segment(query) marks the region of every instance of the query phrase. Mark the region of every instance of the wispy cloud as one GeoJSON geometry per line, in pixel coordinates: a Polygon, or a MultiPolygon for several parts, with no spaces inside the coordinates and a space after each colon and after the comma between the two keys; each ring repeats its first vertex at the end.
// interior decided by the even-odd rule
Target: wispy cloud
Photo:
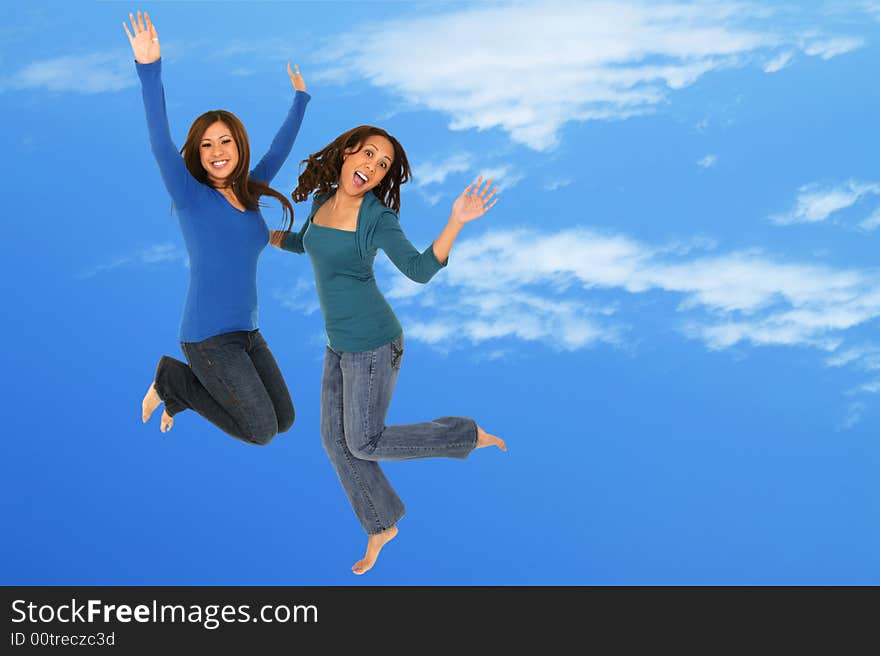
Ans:
{"type": "Polygon", "coordinates": [[[468,153],[459,153],[448,157],[436,163],[425,161],[414,165],[413,179],[417,187],[424,187],[434,184],[442,184],[450,174],[469,171],[472,167],[473,157],[468,153]]]}
{"type": "Polygon", "coordinates": [[[316,312],[320,308],[313,279],[299,278],[292,287],[288,285],[282,290],[276,290],[273,295],[280,303],[283,307],[302,314],[310,315],[316,312]]]}
{"type": "Polygon", "coordinates": [[[772,73],[780,71],[787,66],[794,58],[794,51],[785,51],[774,57],[764,65],[764,73],[772,73]]]}
{"type": "Polygon", "coordinates": [[[132,69],[131,56],[115,51],[80,55],[63,56],[32,62],[16,73],[0,82],[0,91],[9,90],[43,89],[53,92],[64,92],[84,94],[93,94],[119,91],[133,86],[138,82],[132,69]]]}
{"type": "Polygon", "coordinates": [[[770,25],[771,11],[737,2],[688,3],[606,2],[556,2],[488,5],[385,23],[379,31],[359,30],[357,35],[337,35],[324,48],[327,65],[320,76],[339,83],[356,78],[390,90],[412,105],[450,114],[452,130],[502,128],[517,142],[541,151],[555,147],[561,126],[570,121],[620,119],[653,111],[675,90],[685,87],[712,71],[755,64],[777,71],[783,64],[784,53],[799,50],[825,59],[858,47],[862,41],[843,35],[825,35],[803,29],[797,34],[784,35],[770,25]],[[475,35],[480,49],[461,49],[464,35],[475,35]]]}
{"type": "Polygon", "coordinates": [[[802,46],[805,53],[810,56],[817,56],[824,60],[827,60],[839,55],[844,54],[862,47],[866,44],[863,39],[851,37],[840,37],[838,38],[808,38],[802,46]]]}
{"type": "Polygon", "coordinates": [[[861,401],[850,402],[847,408],[845,416],[837,430],[848,430],[852,428],[861,421],[862,417],[868,405],[861,401]]]}
{"type": "Polygon", "coordinates": [[[563,188],[572,184],[572,180],[567,178],[561,178],[563,179],[558,179],[547,182],[543,186],[544,189],[550,191],[554,191],[558,189],[563,188]]]}
{"type": "Polygon", "coordinates": [[[682,335],[702,341],[709,349],[725,349],[739,344],[809,346],[828,352],[839,347],[848,330],[880,316],[880,284],[873,275],[857,271],[784,261],[753,250],[714,255],[692,244],[648,245],[621,235],[607,235],[583,227],[549,234],[523,230],[490,232],[457,245],[450,267],[424,288],[406,280],[388,266],[389,296],[409,312],[407,325],[417,327],[413,337],[450,348],[454,339],[477,343],[504,337],[541,341],[568,349],[582,348],[598,341],[619,344],[635,339],[626,316],[640,296],[660,292],[667,301],[666,310],[682,335]]]}
{"type": "Polygon", "coordinates": [[[717,155],[712,154],[708,154],[699,160],[698,159],[697,165],[702,168],[707,169],[712,167],[716,164],[718,159],[717,155]]]}
{"type": "Polygon", "coordinates": [[[880,207],[874,211],[872,215],[858,224],[860,228],[866,231],[872,231],[880,227],[880,207]]]}
{"type": "MultiPolygon", "coordinates": [[[[796,223],[812,223],[824,221],[836,213],[852,206],[866,196],[880,194],[880,183],[865,183],[851,180],[845,183],[835,186],[825,186],[815,183],[803,186],[799,190],[799,194],[795,207],[787,213],[771,216],[770,220],[776,224],[785,225],[796,223]]],[[[863,228],[871,229],[873,217],[864,222],[863,228]]]]}
{"type": "Polygon", "coordinates": [[[162,263],[179,261],[183,263],[188,262],[185,252],[173,243],[166,242],[149,246],[129,254],[115,257],[109,261],[95,266],[82,272],[78,275],[78,279],[85,279],[126,266],[144,266],[162,263]]]}

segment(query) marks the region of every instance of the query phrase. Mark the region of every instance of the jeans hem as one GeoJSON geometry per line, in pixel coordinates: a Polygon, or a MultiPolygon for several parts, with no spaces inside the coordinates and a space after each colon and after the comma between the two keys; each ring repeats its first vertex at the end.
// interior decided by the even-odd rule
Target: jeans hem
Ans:
{"type": "Polygon", "coordinates": [[[405,514],[406,510],[404,509],[398,516],[395,520],[387,524],[386,526],[372,529],[373,530],[365,530],[368,536],[376,535],[384,532],[395,526],[405,514]]]}
{"type": "Polygon", "coordinates": [[[158,362],[153,384],[157,394],[162,402],[165,406],[165,412],[172,417],[187,408],[181,403],[170,395],[166,390],[165,384],[166,380],[165,374],[168,363],[172,361],[169,357],[163,355],[158,362]]]}

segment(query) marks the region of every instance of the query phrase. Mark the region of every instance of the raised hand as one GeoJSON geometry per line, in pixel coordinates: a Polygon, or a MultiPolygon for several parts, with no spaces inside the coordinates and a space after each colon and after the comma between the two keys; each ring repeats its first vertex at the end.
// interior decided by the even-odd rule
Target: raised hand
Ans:
{"type": "Polygon", "coordinates": [[[489,202],[498,190],[497,186],[488,193],[493,180],[489,179],[483,186],[481,175],[475,184],[469,185],[453,204],[451,219],[463,224],[479,218],[497,203],[497,198],[489,202]]]}
{"type": "Polygon", "coordinates": [[[294,65],[294,69],[295,70],[291,71],[291,67],[288,61],[287,72],[295,90],[305,92],[306,90],[306,86],[303,78],[299,70],[298,66],[294,65]]]}
{"type": "Polygon", "coordinates": [[[129,14],[134,33],[134,37],[124,20],[123,25],[130,42],[136,61],[142,64],[152,63],[160,59],[160,50],[158,34],[147,13],[138,11],[136,20],[134,14],[129,14]]]}

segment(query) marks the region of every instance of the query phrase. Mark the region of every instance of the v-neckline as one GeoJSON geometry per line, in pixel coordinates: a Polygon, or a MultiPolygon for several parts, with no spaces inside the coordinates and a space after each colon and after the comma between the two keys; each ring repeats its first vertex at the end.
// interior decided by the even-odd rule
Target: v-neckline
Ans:
{"type": "Polygon", "coordinates": [[[216,187],[212,187],[213,190],[233,209],[240,214],[246,214],[248,210],[246,208],[242,210],[237,207],[221,192],[216,187]]]}

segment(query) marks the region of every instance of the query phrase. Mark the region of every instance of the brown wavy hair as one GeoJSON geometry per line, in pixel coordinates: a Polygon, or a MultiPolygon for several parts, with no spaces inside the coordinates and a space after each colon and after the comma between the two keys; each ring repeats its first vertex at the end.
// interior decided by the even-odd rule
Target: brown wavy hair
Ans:
{"type": "Polygon", "coordinates": [[[264,195],[272,196],[281,202],[283,214],[283,223],[289,229],[293,224],[293,207],[288,198],[262,181],[253,179],[249,176],[250,164],[250,150],[248,136],[243,124],[233,113],[223,110],[211,110],[197,117],[191,126],[183,146],[180,151],[190,174],[201,183],[212,186],[207,173],[202,165],[199,149],[202,138],[208,127],[219,121],[227,125],[238,148],[239,162],[228,179],[228,183],[239,202],[248,210],[257,210],[261,205],[258,200],[264,195]]]}
{"type": "Polygon", "coordinates": [[[375,135],[381,136],[389,140],[393,146],[395,155],[388,171],[380,183],[372,191],[383,205],[399,213],[400,205],[400,186],[411,178],[411,172],[405,152],[399,142],[384,130],[375,126],[362,125],[343,133],[332,142],[319,151],[312,154],[300,163],[307,165],[298,180],[298,185],[292,194],[293,201],[303,202],[314,192],[321,194],[332,194],[338,185],[344,155],[359,152],[367,137],[375,135]]]}

